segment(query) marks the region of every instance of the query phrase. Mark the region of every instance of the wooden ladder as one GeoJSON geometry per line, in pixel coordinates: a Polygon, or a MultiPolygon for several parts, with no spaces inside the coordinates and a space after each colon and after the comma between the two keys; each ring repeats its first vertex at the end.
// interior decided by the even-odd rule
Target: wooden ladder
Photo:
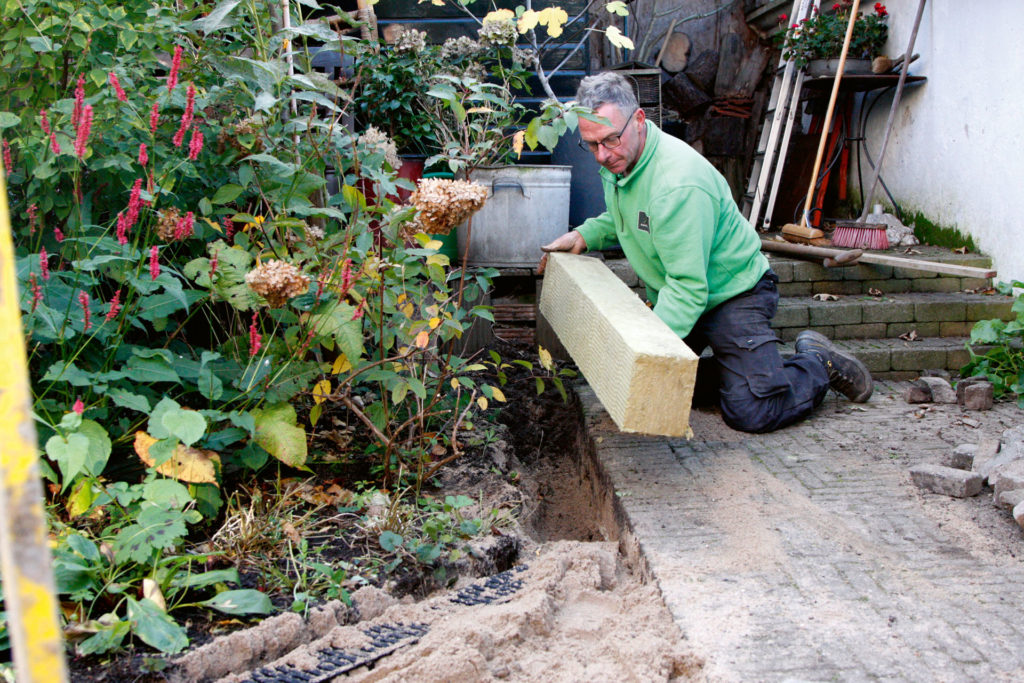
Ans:
{"type": "MultiPolygon", "coordinates": [[[[747,190],[742,199],[742,212],[756,229],[765,230],[770,229],[772,215],[793,126],[799,106],[799,100],[805,73],[790,60],[780,58],[756,151],[754,155],[747,190]]],[[[797,23],[819,7],[821,0],[795,0],[789,19],[790,23],[797,23]]]]}

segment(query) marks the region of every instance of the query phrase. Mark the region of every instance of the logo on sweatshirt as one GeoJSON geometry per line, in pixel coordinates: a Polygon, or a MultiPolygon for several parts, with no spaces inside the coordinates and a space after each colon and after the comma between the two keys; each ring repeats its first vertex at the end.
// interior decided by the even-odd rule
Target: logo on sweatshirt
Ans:
{"type": "Polygon", "coordinates": [[[649,217],[644,211],[639,212],[638,220],[637,229],[645,232],[650,233],[650,221],[649,217]]]}

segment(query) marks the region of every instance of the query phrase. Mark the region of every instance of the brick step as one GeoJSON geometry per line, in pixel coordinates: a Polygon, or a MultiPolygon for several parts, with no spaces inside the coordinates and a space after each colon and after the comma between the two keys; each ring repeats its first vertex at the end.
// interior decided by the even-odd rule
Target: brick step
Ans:
{"type": "MultiPolygon", "coordinates": [[[[898,267],[864,264],[843,268],[826,268],[820,264],[772,253],[767,255],[772,268],[780,278],[779,290],[782,296],[807,296],[819,293],[844,294],[867,294],[873,288],[886,294],[914,292],[954,292],[983,290],[992,286],[991,279],[952,276],[898,267]]],[[[978,254],[959,254],[940,247],[921,246],[913,248],[921,254],[907,255],[898,250],[890,250],[885,253],[904,258],[913,258],[972,267],[991,268],[991,258],[978,254]]]]}
{"type": "MultiPolygon", "coordinates": [[[[848,339],[835,341],[836,347],[852,354],[865,363],[875,379],[906,380],[917,378],[924,370],[943,369],[956,373],[969,361],[969,354],[966,347],[967,337],[934,337],[911,342],[898,339],[848,339]]],[[[793,343],[781,344],[780,351],[785,357],[794,353],[793,343]]],[[[975,352],[981,354],[991,347],[975,347],[975,352]]]]}
{"type": "Polygon", "coordinates": [[[837,300],[819,301],[810,296],[782,298],[772,325],[783,341],[792,341],[802,329],[814,329],[833,339],[895,338],[914,332],[921,338],[968,336],[974,323],[980,320],[996,318],[1011,320],[1016,316],[1011,311],[1014,299],[1009,296],[960,293],[904,293],[878,297],[859,295],[843,296],[837,300]]]}

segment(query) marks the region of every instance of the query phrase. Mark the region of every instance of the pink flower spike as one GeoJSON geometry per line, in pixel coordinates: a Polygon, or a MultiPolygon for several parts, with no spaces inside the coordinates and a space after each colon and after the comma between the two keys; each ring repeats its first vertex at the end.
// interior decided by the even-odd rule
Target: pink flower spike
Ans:
{"type": "Polygon", "coordinates": [[[8,176],[13,172],[13,165],[10,147],[8,142],[5,138],[2,142],[2,149],[4,166],[8,176]]]}
{"type": "Polygon", "coordinates": [[[127,236],[128,230],[127,217],[123,212],[119,212],[117,219],[117,225],[116,234],[119,244],[126,245],[128,241],[127,236]]]}
{"type": "Polygon", "coordinates": [[[176,133],[172,141],[175,147],[181,147],[186,133],[190,127],[194,118],[195,90],[194,85],[190,83],[187,92],[187,97],[186,106],[181,118],[179,129],[176,133]]]}
{"type": "Polygon", "coordinates": [[[51,135],[51,128],[49,123],[48,116],[46,109],[40,109],[40,125],[45,135],[51,135]]]}
{"type": "Polygon", "coordinates": [[[150,123],[151,134],[155,134],[158,126],[159,120],[159,104],[156,102],[154,102],[151,108],[149,123],[150,123]]]}
{"type": "Polygon", "coordinates": [[[47,281],[50,276],[48,261],[48,255],[45,248],[41,248],[39,255],[39,259],[42,281],[47,281]]]}
{"type": "Polygon", "coordinates": [[[147,145],[144,143],[140,143],[138,154],[138,164],[141,166],[146,166],[148,163],[148,158],[147,145]]]}
{"type": "Polygon", "coordinates": [[[175,48],[172,60],[171,70],[167,80],[168,91],[172,91],[178,83],[178,73],[180,68],[182,53],[182,47],[178,44],[175,48]]]}
{"type": "Polygon", "coordinates": [[[83,328],[83,332],[87,332],[91,327],[91,313],[89,307],[89,296],[85,291],[81,291],[78,296],[78,300],[83,310],[83,319],[84,323],[83,328]]]}
{"type": "Polygon", "coordinates": [[[258,313],[254,311],[249,329],[250,339],[250,357],[254,357],[262,346],[262,337],[257,328],[257,317],[258,313]]]}
{"type": "Polygon", "coordinates": [[[65,236],[59,227],[54,227],[54,237],[57,242],[60,243],[64,240],[65,236]]]}
{"type": "Polygon", "coordinates": [[[82,159],[86,150],[86,146],[91,128],[93,114],[92,105],[85,105],[81,115],[74,148],[76,156],[82,159]]]}
{"type": "Polygon", "coordinates": [[[85,407],[83,402],[79,396],[76,400],[72,408],[73,412],[78,413],[76,414],[83,415],[85,407]]]}
{"type": "Polygon", "coordinates": [[[180,240],[185,239],[191,236],[194,232],[194,213],[190,211],[177,222],[174,234],[174,240],[180,240]]]}
{"type": "Polygon", "coordinates": [[[80,75],[77,81],[75,92],[75,100],[71,122],[72,127],[78,129],[84,105],[84,75],[80,75]]]}
{"type": "Polygon", "coordinates": [[[55,133],[51,132],[50,135],[50,142],[51,148],[55,156],[60,155],[61,153],[61,149],[56,137],[55,133]]]}
{"type": "Polygon", "coordinates": [[[140,198],[142,178],[137,178],[134,183],[130,196],[127,212],[127,228],[130,229],[137,223],[140,209],[142,203],[140,198]]]}
{"type": "Polygon", "coordinates": [[[160,272],[160,268],[158,260],[158,249],[157,245],[152,245],[150,252],[149,267],[152,280],[156,280],[159,276],[160,272]]]}
{"type": "Polygon", "coordinates": [[[230,241],[233,237],[235,230],[234,222],[229,218],[225,217],[222,222],[224,228],[226,239],[230,241]]]}
{"type": "Polygon", "coordinates": [[[121,309],[121,304],[120,300],[121,294],[121,290],[119,287],[110,302],[110,306],[108,311],[105,316],[105,321],[111,321],[117,316],[121,309]]]}
{"type": "Polygon", "coordinates": [[[127,102],[127,96],[119,82],[117,75],[113,71],[109,73],[108,80],[113,88],[114,88],[117,99],[122,102],[127,102]]]}
{"type": "Polygon", "coordinates": [[[38,216],[37,214],[38,208],[36,204],[31,204],[27,209],[27,214],[29,219],[30,235],[34,233],[37,226],[38,216]]]}
{"type": "Polygon", "coordinates": [[[31,273],[29,277],[29,286],[32,293],[32,312],[34,312],[42,300],[42,291],[37,281],[35,274],[31,273]]]}
{"type": "Polygon", "coordinates": [[[218,266],[218,251],[214,251],[210,260],[210,264],[209,277],[212,281],[213,277],[216,273],[218,266]]]}
{"type": "Polygon", "coordinates": [[[189,160],[193,161],[197,160],[199,155],[202,150],[204,137],[202,132],[198,128],[194,128],[192,134],[189,147],[189,160]]]}

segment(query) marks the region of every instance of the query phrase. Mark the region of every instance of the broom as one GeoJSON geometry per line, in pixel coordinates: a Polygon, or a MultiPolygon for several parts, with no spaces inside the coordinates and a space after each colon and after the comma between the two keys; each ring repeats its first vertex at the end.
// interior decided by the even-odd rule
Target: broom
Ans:
{"type": "MultiPolygon", "coordinates": [[[[783,239],[796,242],[813,243],[812,240],[821,240],[825,233],[808,225],[813,197],[830,129],[835,106],[838,96],[842,76],[859,8],[859,0],[853,0],[835,79],[833,85],[824,120],[822,133],[816,155],[803,211],[799,225],[787,224],[782,228],[783,239]]],[[[831,243],[838,245],[835,232],[831,243]]],[[[842,246],[862,248],[852,244],[844,244],[842,246]]],[[[880,234],[885,238],[884,228],[880,234]]],[[[884,248],[888,247],[887,240],[884,248]]],[[[859,232],[858,228],[853,229],[859,232]]]]}
{"type": "MultiPolygon", "coordinates": [[[[876,249],[887,249],[889,245],[885,224],[866,223],[869,210],[879,180],[881,167],[893,124],[895,114],[900,102],[908,70],[909,62],[905,61],[901,68],[897,86],[889,112],[878,160],[875,164],[871,185],[865,200],[861,217],[855,222],[838,222],[832,237],[833,245],[844,247],[876,249]]],[[[920,0],[905,55],[912,55],[926,0],[920,0]]],[[[880,214],[881,210],[874,212],[880,214]]]]}

